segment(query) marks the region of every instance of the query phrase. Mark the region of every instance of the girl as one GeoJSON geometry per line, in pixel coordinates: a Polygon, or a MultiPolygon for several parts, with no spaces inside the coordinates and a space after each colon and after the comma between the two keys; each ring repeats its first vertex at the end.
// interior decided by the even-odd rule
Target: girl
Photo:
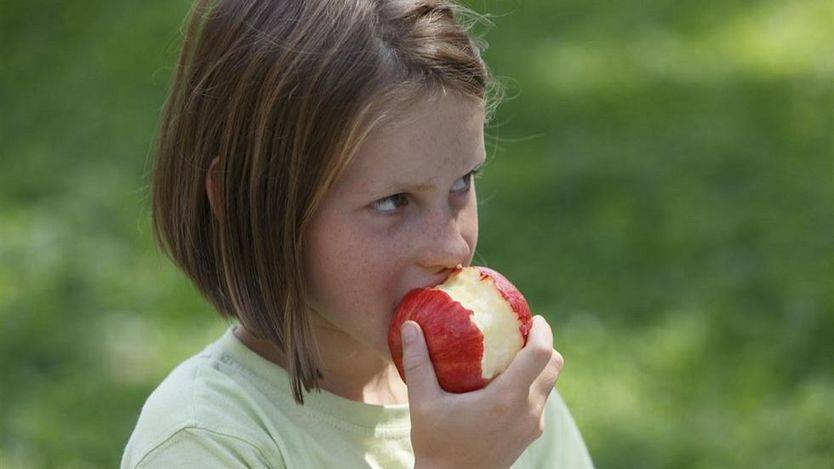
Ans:
{"type": "Polygon", "coordinates": [[[395,305],[409,289],[439,284],[457,264],[470,265],[479,235],[474,177],[485,160],[483,128],[496,104],[489,93],[495,84],[481,59],[479,44],[458,21],[470,11],[444,0],[198,0],[192,11],[158,135],[153,186],[153,220],[156,241],[230,325],[224,336],[178,366],[148,398],[123,455],[122,467],[348,467],[423,468],[590,467],[591,462],[580,435],[554,384],[564,361],[553,347],[551,328],[537,315],[527,343],[506,371],[484,389],[464,394],[449,394],[439,388],[419,326],[410,321],[403,326],[405,382],[399,378],[385,340],[395,305]]]}

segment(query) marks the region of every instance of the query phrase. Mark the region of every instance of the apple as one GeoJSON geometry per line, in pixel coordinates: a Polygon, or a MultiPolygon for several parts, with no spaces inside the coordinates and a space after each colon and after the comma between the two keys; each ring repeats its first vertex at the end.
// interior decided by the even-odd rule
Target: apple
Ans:
{"type": "Polygon", "coordinates": [[[402,357],[401,326],[406,320],[413,320],[421,326],[440,387],[449,392],[462,393],[483,388],[507,367],[520,349],[524,347],[532,322],[531,312],[526,300],[519,290],[501,274],[491,269],[479,266],[463,267],[459,265],[443,283],[434,287],[413,289],[404,296],[395,309],[388,336],[388,343],[393,360],[401,377],[405,381],[402,357]]]}

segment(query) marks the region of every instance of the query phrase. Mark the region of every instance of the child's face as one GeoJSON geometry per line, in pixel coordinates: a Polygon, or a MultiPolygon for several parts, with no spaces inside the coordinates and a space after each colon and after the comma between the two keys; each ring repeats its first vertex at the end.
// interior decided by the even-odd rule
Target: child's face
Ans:
{"type": "Polygon", "coordinates": [[[467,175],[485,161],[483,129],[484,119],[483,107],[454,93],[425,102],[408,111],[405,122],[377,129],[369,136],[326,198],[306,233],[305,260],[314,308],[335,327],[358,343],[388,359],[387,334],[395,305],[410,289],[437,284],[458,264],[470,265],[478,239],[478,218],[474,180],[467,175]]]}

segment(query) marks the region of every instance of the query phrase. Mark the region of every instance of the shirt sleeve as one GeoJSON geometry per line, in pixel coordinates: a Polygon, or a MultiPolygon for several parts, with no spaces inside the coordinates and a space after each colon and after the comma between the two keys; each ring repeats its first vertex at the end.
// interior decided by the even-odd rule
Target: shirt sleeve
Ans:
{"type": "Polygon", "coordinates": [[[140,469],[180,467],[196,467],[208,469],[221,468],[277,468],[281,469],[286,467],[280,454],[267,456],[254,445],[238,437],[202,428],[188,427],[179,430],[162,443],[151,450],[133,467],[140,469]]]}
{"type": "Polygon", "coordinates": [[[546,418],[544,434],[531,445],[536,447],[533,452],[535,462],[533,467],[542,468],[593,469],[593,464],[586,446],[578,428],[572,416],[560,394],[554,388],[548,400],[546,407],[546,418]]]}

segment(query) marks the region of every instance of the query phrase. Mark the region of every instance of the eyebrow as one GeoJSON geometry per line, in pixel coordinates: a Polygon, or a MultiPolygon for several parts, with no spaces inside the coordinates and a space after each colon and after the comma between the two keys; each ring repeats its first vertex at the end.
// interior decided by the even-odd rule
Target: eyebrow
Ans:
{"type": "MultiPolygon", "coordinates": [[[[397,181],[398,182],[393,182],[377,189],[373,188],[370,190],[374,194],[385,194],[392,193],[401,189],[413,192],[426,192],[436,188],[436,185],[428,183],[418,183],[414,184],[410,183],[397,181]]],[[[484,160],[478,164],[465,174],[481,169],[487,161],[484,160]]]]}

